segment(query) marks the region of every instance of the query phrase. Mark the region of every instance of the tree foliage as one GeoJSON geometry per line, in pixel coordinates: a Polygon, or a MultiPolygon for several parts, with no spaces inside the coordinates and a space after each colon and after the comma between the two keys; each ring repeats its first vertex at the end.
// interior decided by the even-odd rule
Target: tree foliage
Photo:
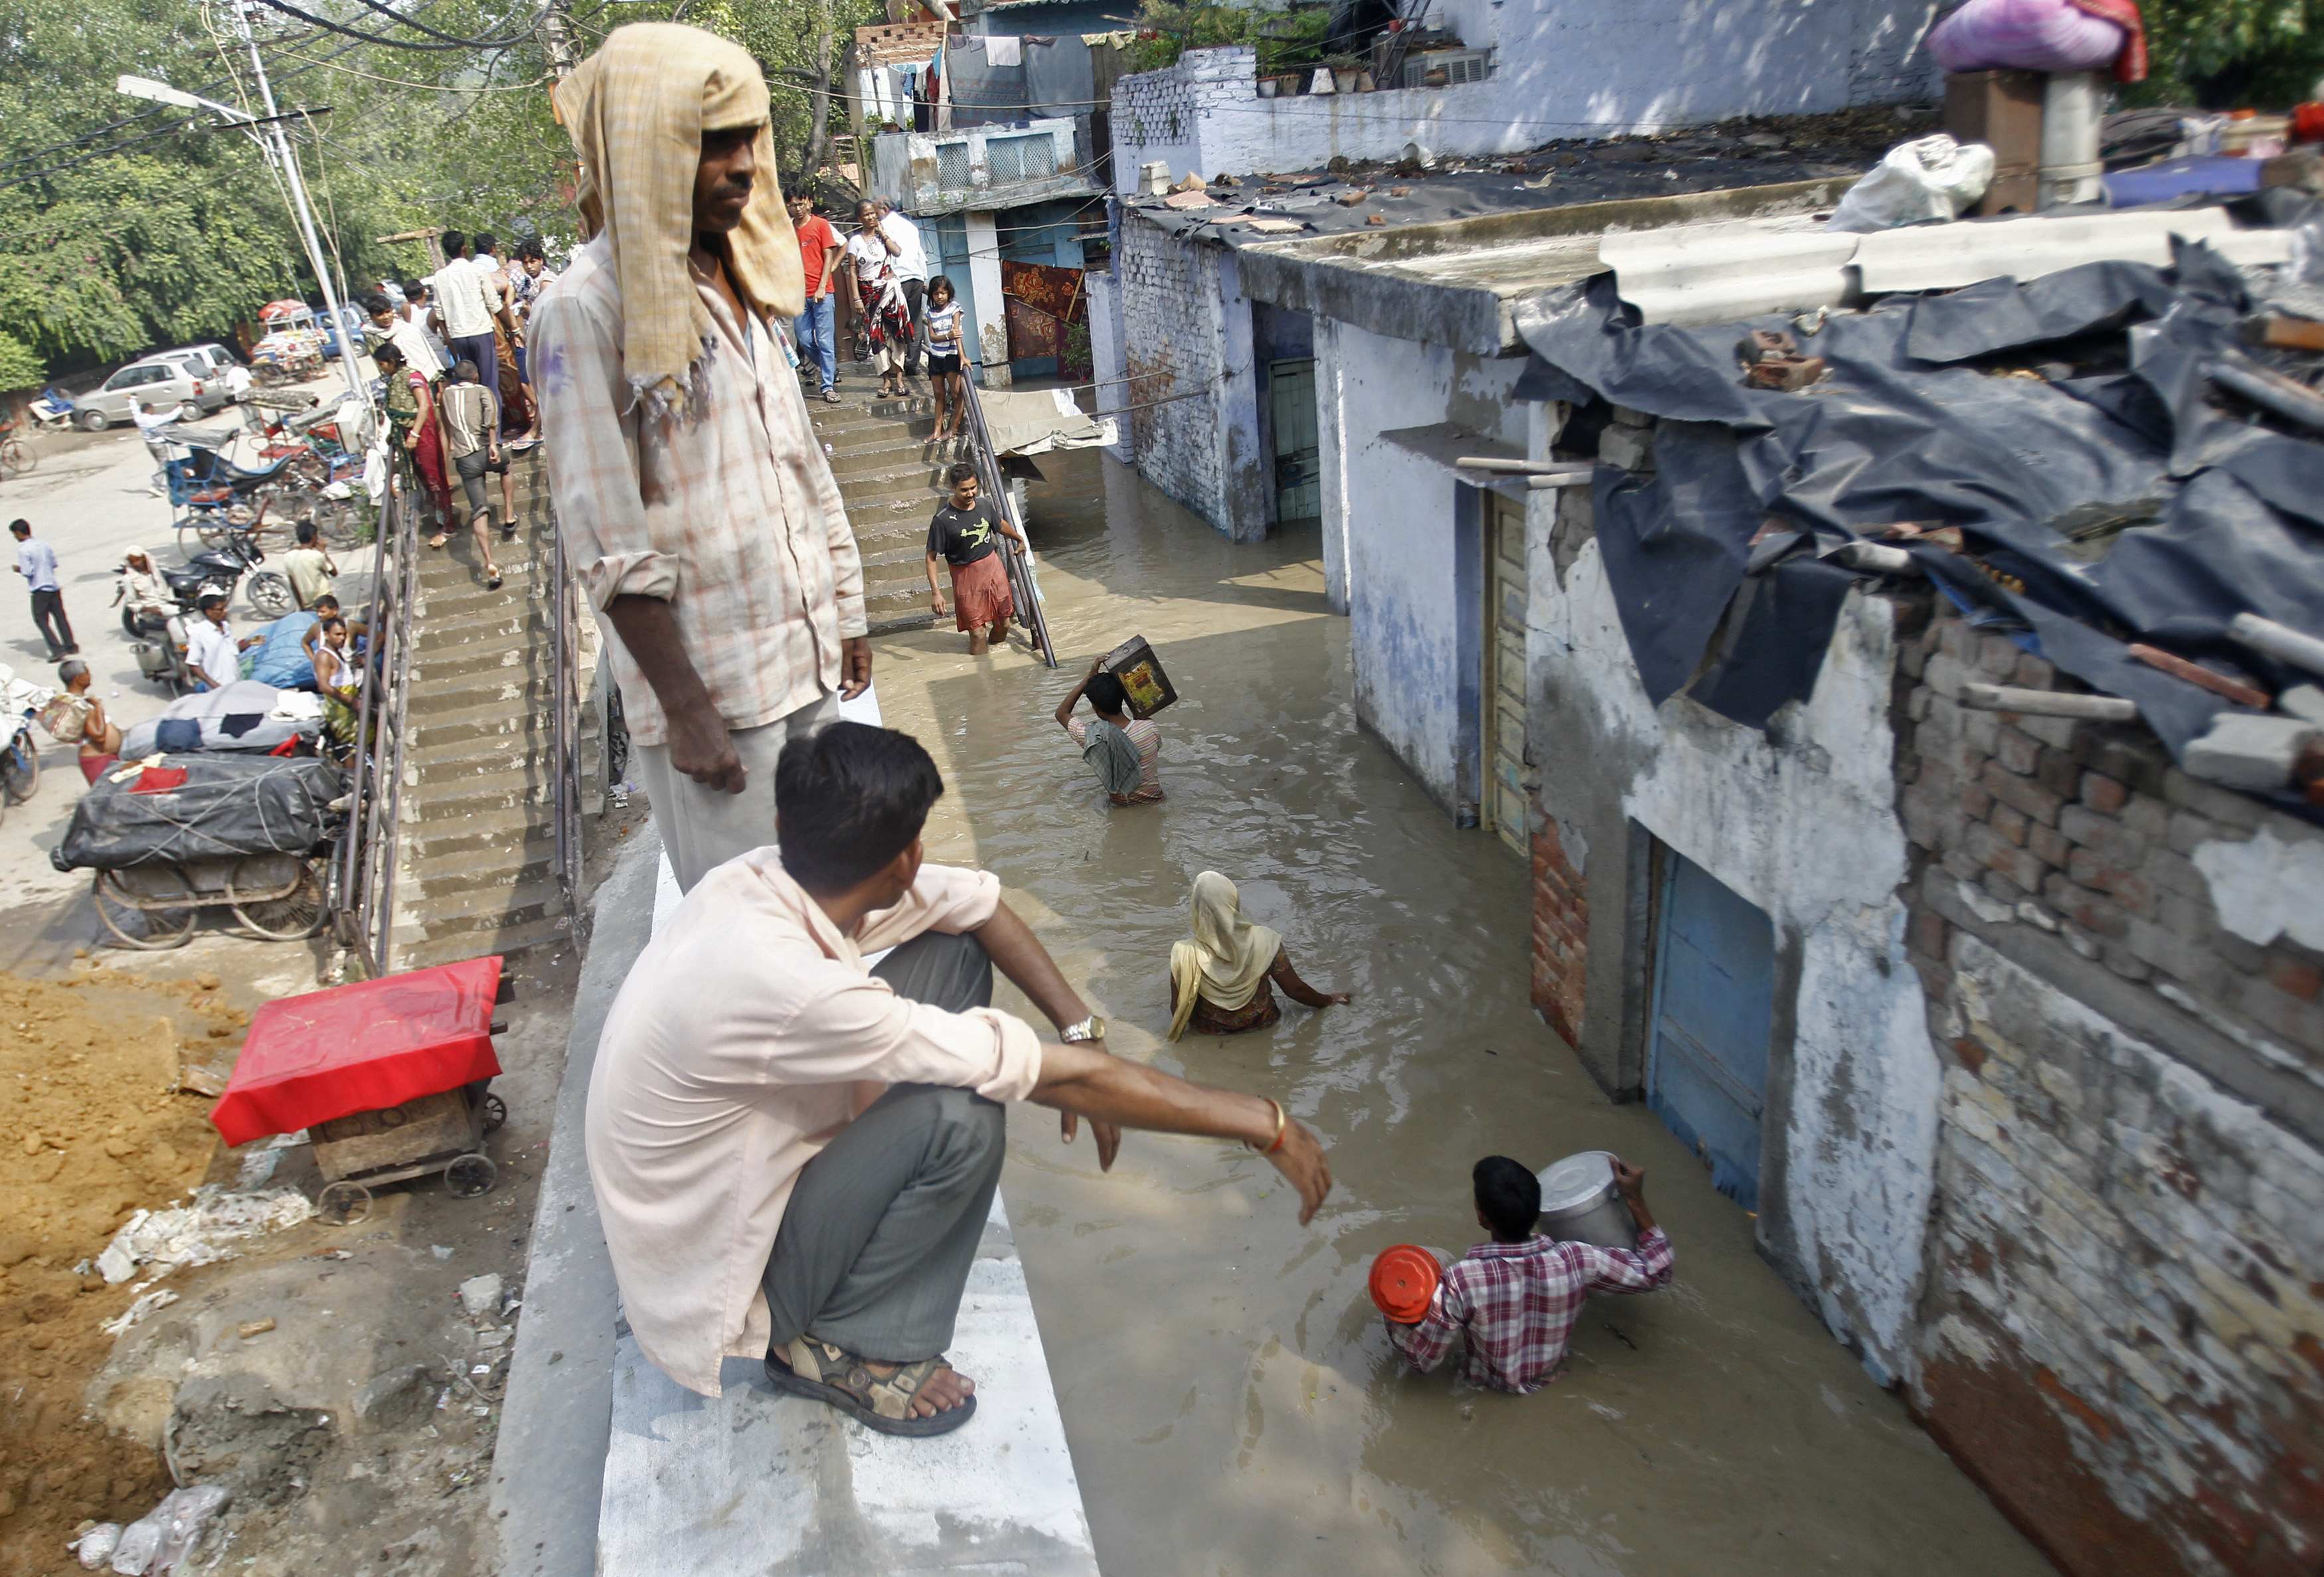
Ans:
{"type": "Polygon", "coordinates": [[[2194,105],[2212,108],[2250,107],[2275,109],[2319,97],[2317,81],[2324,73],[2324,0],[2146,0],[2142,8],[2149,41],[2152,77],[2135,96],[2147,103],[2194,105]]]}
{"type": "MultiPolygon", "coordinates": [[[[227,337],[272,298],[320,299],[279,180],[247,134],[223,130],[208,112],[164,109],[119,96],[114,80],[125,73],[154,78],[257,114],[249,64],[229,7],[217,0],[14,0],[0,32],[0,390],[112,362],[161,346],[227,337]]],[[[502,48],[419,51],[359,43],[271,14],[254,23],[281,109],[330,107],[290,128],[318,218],[351,291],[428,272],[424,243],[382,244],[377,237],[430,226],[491,230],[506,241],[535,235],[554,246],[572,240],[572,150],[550,107],[542,48],[529,35],[502,48]]],[[[773,94],[771,115],[782,174],[798,172],[814,131],[810,86],[823,60],[835,66],[854,26],[885,18],[879,0],[663,0],[611,7],[581,0],[574,12],[576,43],[586,53],[614,23],[682,18],[742,42],[763,63],[773,94]]],[[[538,15],[535,0],[395,0],[398,10],[447,33],[486,41],[514,38],[538,15]]],[[[417,42],[426,37],[346,0],[307,0],[306,7],[359,29],[417,42]]]]}

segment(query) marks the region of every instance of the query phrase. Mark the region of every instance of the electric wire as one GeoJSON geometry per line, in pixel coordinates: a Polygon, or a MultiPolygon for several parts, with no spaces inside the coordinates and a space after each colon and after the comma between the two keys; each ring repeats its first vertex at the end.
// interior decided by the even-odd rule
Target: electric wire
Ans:
{"type": "MultiPolygon", "coordinates": [[[[529,25],[526,32],[506,38],[484,40],[471,39],[446,42],[399,39],[355,29],[309,12],[285,0],[257,0],[260,5],[302,22],[362,42],[392,49],[441,52],[474,49],[503,49],[527,42],[531,37],[529,25]]],[[[540,17],[537,14],[532,20],[536,25],[540,17]]]]}

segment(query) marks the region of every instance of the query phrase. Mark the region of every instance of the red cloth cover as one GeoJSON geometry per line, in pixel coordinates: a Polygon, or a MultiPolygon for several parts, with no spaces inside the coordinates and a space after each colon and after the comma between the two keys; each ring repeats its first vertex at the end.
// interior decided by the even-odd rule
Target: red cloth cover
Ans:
{"type": "Polygon", "coordinates": [[[2142,14],[2135,0],[2070,0],[2078,9],[2126,29],[2125,42],[2113,68],[2116,79],[2126,84],[2140,82],[2147,77],[2149,62],[2142,14]]]}
{"type": "Polygon", "coordinates": [[[363,1111],[383,1109],[497,1075],[501,1070],[490,1036],[490,1023],[503,971],[503,958],[494,955],[272,1001],[255,1014],[233,1075],[209,1116],[228,1147],[363,1111]]]}

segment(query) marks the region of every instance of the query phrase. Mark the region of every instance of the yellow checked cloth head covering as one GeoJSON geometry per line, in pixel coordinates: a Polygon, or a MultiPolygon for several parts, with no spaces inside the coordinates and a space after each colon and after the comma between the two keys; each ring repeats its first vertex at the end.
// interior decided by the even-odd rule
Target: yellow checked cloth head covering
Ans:
{"type": "Polygon", "coordinates": [[[622,304],[626,376],[633,394],[658,407],[683,407],[701,387],[701,364],[714,337],[714,323],[690,276],[695,187],[703,133],[758,124],[757,178],[741,223],[730,235],[730,278],[744,301],[761,313],[796,318],[804,307],[803,269],[797,239],[781,199],[768,123],[770,96],[759,66],[742,46],[701,29],[671,23],[634,23],[621,27],[556,88],[555,102],[581,161],[578,199],[584,240],[607,235],[622,304]]]}

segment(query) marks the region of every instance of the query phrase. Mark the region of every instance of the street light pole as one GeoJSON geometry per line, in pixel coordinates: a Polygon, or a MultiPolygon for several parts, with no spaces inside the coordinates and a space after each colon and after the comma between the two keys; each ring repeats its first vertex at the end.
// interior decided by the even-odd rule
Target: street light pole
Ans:
{"type": "Polygon", "coordinates": [[[326,302],[349,393],[364,398],[368,408],[366,383],[360,371],[354,346],[354,333],[344,320],[328,262],[315,228],[300,166],[283,130],[264,65],[250,24],[247,0],[235,6],[238,30],[246,45],[274,147],[291,198],[295,217],[326,302]]]}

